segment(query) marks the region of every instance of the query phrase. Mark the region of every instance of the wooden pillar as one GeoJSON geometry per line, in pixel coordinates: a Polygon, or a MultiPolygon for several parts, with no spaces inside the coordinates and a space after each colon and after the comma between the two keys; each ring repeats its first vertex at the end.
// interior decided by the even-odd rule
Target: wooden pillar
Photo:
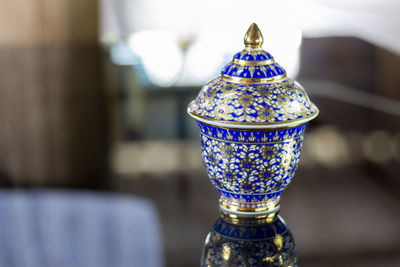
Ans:
{"type": "Polygon", "coordinates": [[[42,186],[101,187],[105,186],[108,169],[107,151],[108,151],[105,95],[102,85],[100,51],[98,41],[98,0],[0,0],[0,181],[6,184],[28,186],[42,186]]]}
{"type": "MultiPolygon", "coordinates": [[[[400,101],[400,78],[399,74],[400,60],[400,56],[397,55],[387,50],[381,48],[377,48],[375,58],[375,93],[378,95],[383,96],[389,99],[400,101]]],[[[393,114],[376,113],[374,117],[374,124],[375,128],[380,129],[384,129],[388,130],[392,133],[397,132],[400,128],[400,122],[399,117],[393,114]]]]}

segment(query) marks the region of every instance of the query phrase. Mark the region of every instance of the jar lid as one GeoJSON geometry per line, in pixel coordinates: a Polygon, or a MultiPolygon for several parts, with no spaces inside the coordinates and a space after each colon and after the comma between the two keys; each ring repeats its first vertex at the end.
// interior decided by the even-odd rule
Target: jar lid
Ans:
{"type": "Polygon", "coordinates": [[[262,50],[263,36],[257,25],[253,23],[248,30],[244,38],[245,49],[233,55],[233,60],[223,68],[219,77],[213,79],[204,85],[197,97],[189,104],[188,113],[197,120],[213,125],[234,128],[273,128],[297,125],[308,121],[318,116],[318,109],[309,99],[307,94],[302,86],[294,80],[288,77],[284,68],[280,66],[268,52],[262,50]]]}

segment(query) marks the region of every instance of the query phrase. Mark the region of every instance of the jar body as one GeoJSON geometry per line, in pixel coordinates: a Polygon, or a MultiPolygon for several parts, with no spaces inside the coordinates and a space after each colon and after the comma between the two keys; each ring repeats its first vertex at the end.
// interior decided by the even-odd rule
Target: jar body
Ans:
{"type": "Polygon", "coordinates": [[[243,215],[247,214],[260,215],[277,212],[279,208],[279,195],[284,191],[291,181],[298,166],[306,123],[289,127],[268,129],[263,128],[247,129],[223,127],[209,124],[198,121],[200,132],[202,157],[211,181],[221,195],[220,202],[221,210],[229,213],[243,215]]]}

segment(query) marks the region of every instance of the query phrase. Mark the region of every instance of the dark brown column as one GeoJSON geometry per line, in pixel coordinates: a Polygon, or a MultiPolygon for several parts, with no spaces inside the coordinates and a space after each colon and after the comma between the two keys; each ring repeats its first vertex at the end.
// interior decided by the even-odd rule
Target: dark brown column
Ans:
{"type": "Polygon", "coordinates": [[[107,152],[108,147],[105,96],[102,84],[100,52],[98,41],[98,0],[0,0],[0,180],[4,184],[28,186],[62,186],[103,187],[106,183],[108,167],[107,152]]]}

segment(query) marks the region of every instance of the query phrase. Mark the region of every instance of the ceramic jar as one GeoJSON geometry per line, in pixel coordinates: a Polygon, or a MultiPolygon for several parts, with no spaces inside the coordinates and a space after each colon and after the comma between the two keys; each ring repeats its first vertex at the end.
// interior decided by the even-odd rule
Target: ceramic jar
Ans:
{"type": "Polygon", "coordinates": [[[318,116],[318,109],[309,99],[303,87],[294,80],[288,77],[284,68],[278,64],[270,54],[261,48],[263,40],[262,34],[256,24],[252,24],[246,34],[244,40],[245,48],[233,56],[233,60],[222,69],[220,76],[213,79],[204,85],[197,97],[189,104],[188,112],[198,123],[200,133],[202,157],[210,179],[221,195],[220,202],[220,207],[223,212],[241,216],[263,216],[276,213],[279,209],[279,197],[291,181],[299,163],[304,131],[308,121],[318,116]]]}

